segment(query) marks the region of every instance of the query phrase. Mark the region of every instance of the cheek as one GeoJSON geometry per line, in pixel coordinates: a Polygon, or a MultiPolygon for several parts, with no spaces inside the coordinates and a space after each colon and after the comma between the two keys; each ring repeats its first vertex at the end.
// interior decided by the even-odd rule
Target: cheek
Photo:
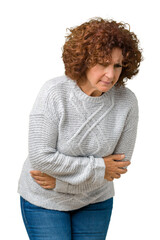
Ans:
{"type": "Polygon", "coordinates": [[[88,75],[88,76],[91,81],[91,82],[96,83],[102,76],[102,74],[100,72],[94,71],[93,72],[88,75]]]}
{"type": "Polygon", "coordinates": [[[90,69],[86,74],[87,78],[89,79],[93,79],[96,75],[96,71],[93,70],[95,69],[90,69]]]}
{"type": "Polygon", "coordinates": [[[104,76],[105,72],[103,71],[99,71],[101,70],[97,71],[94,73],[94,74],[97,80],[98,79],[99,79],[104,76]]]}
{"type": "Polygon", "coordinates": [[[118,71],[117,70],[116,76],[116,80],[118,80],[121,74],[122,70],[118,71]]]}

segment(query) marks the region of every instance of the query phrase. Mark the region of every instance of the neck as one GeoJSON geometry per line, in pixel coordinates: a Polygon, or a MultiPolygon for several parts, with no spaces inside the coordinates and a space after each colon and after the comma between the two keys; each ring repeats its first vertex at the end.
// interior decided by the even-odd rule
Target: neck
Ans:
{"type": "Polygon", "coordinates": [[[104,93],[102,92],[101,92],[93,88],[86,83],[82,82],[83,83],[79,83],[77,84],[82,91],[89,96],[96,97],[98,97],[102,95],[104,93]]]}

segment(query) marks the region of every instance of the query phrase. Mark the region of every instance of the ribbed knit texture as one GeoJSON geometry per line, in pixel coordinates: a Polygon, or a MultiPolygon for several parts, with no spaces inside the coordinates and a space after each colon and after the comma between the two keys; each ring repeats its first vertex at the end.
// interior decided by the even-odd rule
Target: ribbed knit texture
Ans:
{"type": "Polygon", "coordinates": [[[61,76],[50,80],[44,83],[35,101],[29,117],[29,130],[28,155],[23,167],[19,182],[18,191],[21,196],[33,204],[49,209],[61,210],[66,211],[77,209],[89,204],[106,200],[114,196],[114,188],[113,183],[104,179],[105,171],[105,166],[103,157],[113,154],[124,153],[127,159],[131,160],[132,155],[135,143],[138,119],[138,107],[137,100],[133,92],[125,87],[116,88],[115,85],[112,89],[98,97],[89,96],[82,91],[74,81],[65,76],[61,76]],[[56,187],[52,190],[46,190],[41,187],[34,181],[30,175],[30,170],[39,170],[56,178],[56,187]]]}

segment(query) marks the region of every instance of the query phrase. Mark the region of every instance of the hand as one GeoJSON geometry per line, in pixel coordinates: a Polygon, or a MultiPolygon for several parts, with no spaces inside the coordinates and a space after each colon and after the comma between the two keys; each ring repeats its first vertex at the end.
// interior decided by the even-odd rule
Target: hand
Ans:
{"type": "Polygon", "coordinates": [[[36,170],[31,170],[33,171],[30,171],[31,176],[33,177],[36,182],[37,183],[42,187],[45,189],[51,189],[55,188],[56,184],[56,179],[46,174],[36,170]]]}
{"type": "Polygon", "coordinates": [[[130,161],[122,161],[123,158],[124,160],[125,155],[123,154],[118,154],[116,155],[111,155],[103,158],[106,166],[105,173],[105,177],[103,177],[109,181],[113,181],[114,177],[115,178],[117,179],[121,177],[121,174],[123,174],[127,172],[127,169],[122,169],[130,165],[130,161]]]}

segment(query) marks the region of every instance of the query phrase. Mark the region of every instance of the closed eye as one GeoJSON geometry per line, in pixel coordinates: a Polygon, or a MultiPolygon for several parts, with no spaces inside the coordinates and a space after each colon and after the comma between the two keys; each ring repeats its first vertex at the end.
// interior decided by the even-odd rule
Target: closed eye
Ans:
{"type": "Polygon", "coordinates": [[[98,64],[103,67],[108,67],[109,65],[109,63],[101,63],[103,64],[98,64]]]}
{"type": "Polygon", "coordinates": [[[122,68],[122,65],[118,64],[115,64],[114,67],[117,68],[122,68]]]}

